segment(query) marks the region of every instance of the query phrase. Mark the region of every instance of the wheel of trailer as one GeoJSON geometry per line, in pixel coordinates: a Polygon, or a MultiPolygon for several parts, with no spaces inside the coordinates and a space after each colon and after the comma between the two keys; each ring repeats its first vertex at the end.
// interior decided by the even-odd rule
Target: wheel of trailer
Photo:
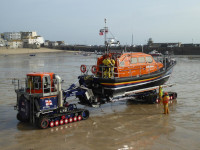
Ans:
{"type": "Polygon", "coordinates": [[[49,124],[50,127],[54,127],[54,121],[51,121],[49,124]]]}
{"type": "Polygon", "coordinates": [[[42,117],[40,118],[39,118],[38,122],[38,126],[39,128],[44,129],[48,127],[49,126],[49,122],[47,118],[46,117],[42,117]]]}
{"type": "Polygon", "coordinates": [[[69,119],[69,123],[72,123],[73,122],[73,118],[71,116],[69,119]]]}
{"type": "Polygon", "coordinates": [[[59,120],[56,120],[55,122],[55,126],[58,126],[59,124],[59,120]]]}
{"type": "Polygon", "coordinates": [[[62,118],[60,121],[60,125],[63,125],[64,124],[64,120],[62,118]]]}
{"type": "Polygon", "coordinates": [[[16,118],[21,122],[27,122],[28,120],[23,118],[20,113],[17,113],[17,114],[16,118]]]}
{"type": "Polygon", "coordinates": [[[65,125],[66,124],[69,122],[67,118],[64,120],[65,125]]]}
{"type": "Polygon", "coordinates": [[[82,116],[80,114],[78,117],[78,121],[81,121],[82,120],[82,116]]]}
{"type": "Polygon", "coordinates": [[[74,123],[75,122],[77,121],[77,117],[76,115],[73,119],[74,123]]]}
{"type": "Polygon", "coordinates": [[[157,94],[150,94],[150,95],[146,97],[147,101],[147,103],[152,104],[154,104],[156,102],[157,98],[157,94]]]}
{"type": "Polygon", "coordinates": [[[84,120],[88,119],[89,115],[89,111],[88,110],[84,110],[81,114],[82,119],[84,120]]]}

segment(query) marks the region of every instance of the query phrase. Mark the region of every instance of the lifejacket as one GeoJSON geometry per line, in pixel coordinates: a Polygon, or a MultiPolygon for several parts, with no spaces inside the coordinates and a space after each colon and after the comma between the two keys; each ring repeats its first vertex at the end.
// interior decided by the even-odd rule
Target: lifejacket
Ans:
{"type": "Polygon", "coordinates": [[[106,65],[108,66],[112,64],[110,59],[107,59],[107,64],[106,65]]]}
{"type": "Polygon", "coordinates": [[[112,63],[110,59],[105,59],[104,58],[103,63],[105,66],[110,66],[112,63]]]}
{"type": "Polygon", "coordinates": [[[105,59],[101,62],[105,65],[107,65],[107,59],[105,59]]]}
{"type": "Polygon", "coordinates": [[[164,95],[163,100],[163,104],[168,104],[170,97],[169,99],[169,95],[164,95]]]}

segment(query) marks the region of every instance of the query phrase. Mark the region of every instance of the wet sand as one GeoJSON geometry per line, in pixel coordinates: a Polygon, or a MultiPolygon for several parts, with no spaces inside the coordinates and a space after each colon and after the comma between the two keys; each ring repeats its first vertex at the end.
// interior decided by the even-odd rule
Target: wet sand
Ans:
{"type": "MultiPolygon", "coordinates": [[[[6,150],[19,150],[23,149],[28,150],[36,150],[45,149],[52,150],[56,149],[93,150],[125,150],[129,149],[140,150],[196,150],[200,149],[200,145],[199,141],[200,137],[200,105],[199,101],[200,75],[199,67],[200,63],[200,59],[189,59],[186,57],[177,57],[178,64],[175,68],[169,83],[176,83],[176,86],[166,89],[168,91],[176,91],[178,94],[178,99],[169,105],[170,115],[163,115],[163,106],[158,104],[146,104],[134,103],[131,101],[122,101],[104,105],[100,108],[91,108],[85,107],[90,110],[91,115],[88,120],[82,121],[42,130],[28,124],[22,123],[16,120],[16,111],[12,109],[16,102],[16,96],[11,82],[13,77],[25,77],[25,74],[30,71],[50,71],[55,72],[61,76],[65,81],[62,89],[66,89],[71,83],[75,82],[80,72],[79,68],[80,64],[91,64],[94,56],[84,57],[84,56],[61,52],[61,53],[38,54],[36,57],[27,57],[27,55],[23,55],[0,57],[0,108],[0,141],[1,149],[6,150]]],[[[77,104],[77,101],[69,101],[77,104]]]]}
{"type": "MultiPolygon", "coordinates": [[[[64,50],[51,49],[47,48],[34,49],[28,48],[24,48],[10,49],[10,48],[8,49],[0,47],[0,55],[4,55],[17,54],[31,54],[42,53],[46,53],[55,52],[53,53],[58,52],[63,52],[64,50]]],[[[69,52],[74,52],[72,51],[66,51],[69,52]]]]}

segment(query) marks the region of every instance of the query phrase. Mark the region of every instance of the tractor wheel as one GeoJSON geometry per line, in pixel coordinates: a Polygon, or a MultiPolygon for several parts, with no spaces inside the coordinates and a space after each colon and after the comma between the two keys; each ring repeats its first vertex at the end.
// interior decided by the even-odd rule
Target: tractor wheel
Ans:
{"type": "Polygon", "coordinates": [[[49,126],[49,122],[47,118],[45,117],[41,117],[40,119],[39,117],[38,123],[37,123],[39,128],[44,129],[45,129],[49,126]]]}
{"type": "Polygon", "coordinates": [[[63,125],[64,124],[64,120],[62,118],[60,121],[60,125],[63,125]]]}
{"type": "Polygon", "coordinates": [[[84,110],[81,114],[83,120],[84,120],[88,119],[89,115],[89,111],[88,110],[84,110]]]}
{"type": "Polygon", "coordinates": [[[80,114],[78,117],[78,121],[81,121],[82,120],[82,116],[80,114]]]}
{"type": "Polygon", "coordinates": [[[66,118],[65,120],[64,120],[65,125],[66,124],[70,121],[66,118]]]}
{"type": "Polygon", "coordinates": [[[54,121],[51,121],[49,124],[50,127],[54,127],[54,121]]]}
{"type": "Polygon", "coordinates": [[[75,122],[77,121],[77,117],[76,115],[73,119],[74,123],[75,122]]]}
{"type": "Polygon", "coordinates": [[[59,120],[56,120],[55,122],[55,126],[58,126],[59,124],[59,120]]]}
{"type": "Polygon", "coordinates": [[[72,123],[73,122],[73,118],[71,116],[69,119],[69,123],[72,123]]]}

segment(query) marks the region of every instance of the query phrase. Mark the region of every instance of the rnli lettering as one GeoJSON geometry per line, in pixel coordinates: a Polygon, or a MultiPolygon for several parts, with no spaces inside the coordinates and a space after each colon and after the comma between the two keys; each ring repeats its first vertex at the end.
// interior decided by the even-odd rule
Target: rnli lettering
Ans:
{"type": "Polygon", "coordinates": [[[155,66],[146,66],[146,68],[153,68],[155,66]]]}

